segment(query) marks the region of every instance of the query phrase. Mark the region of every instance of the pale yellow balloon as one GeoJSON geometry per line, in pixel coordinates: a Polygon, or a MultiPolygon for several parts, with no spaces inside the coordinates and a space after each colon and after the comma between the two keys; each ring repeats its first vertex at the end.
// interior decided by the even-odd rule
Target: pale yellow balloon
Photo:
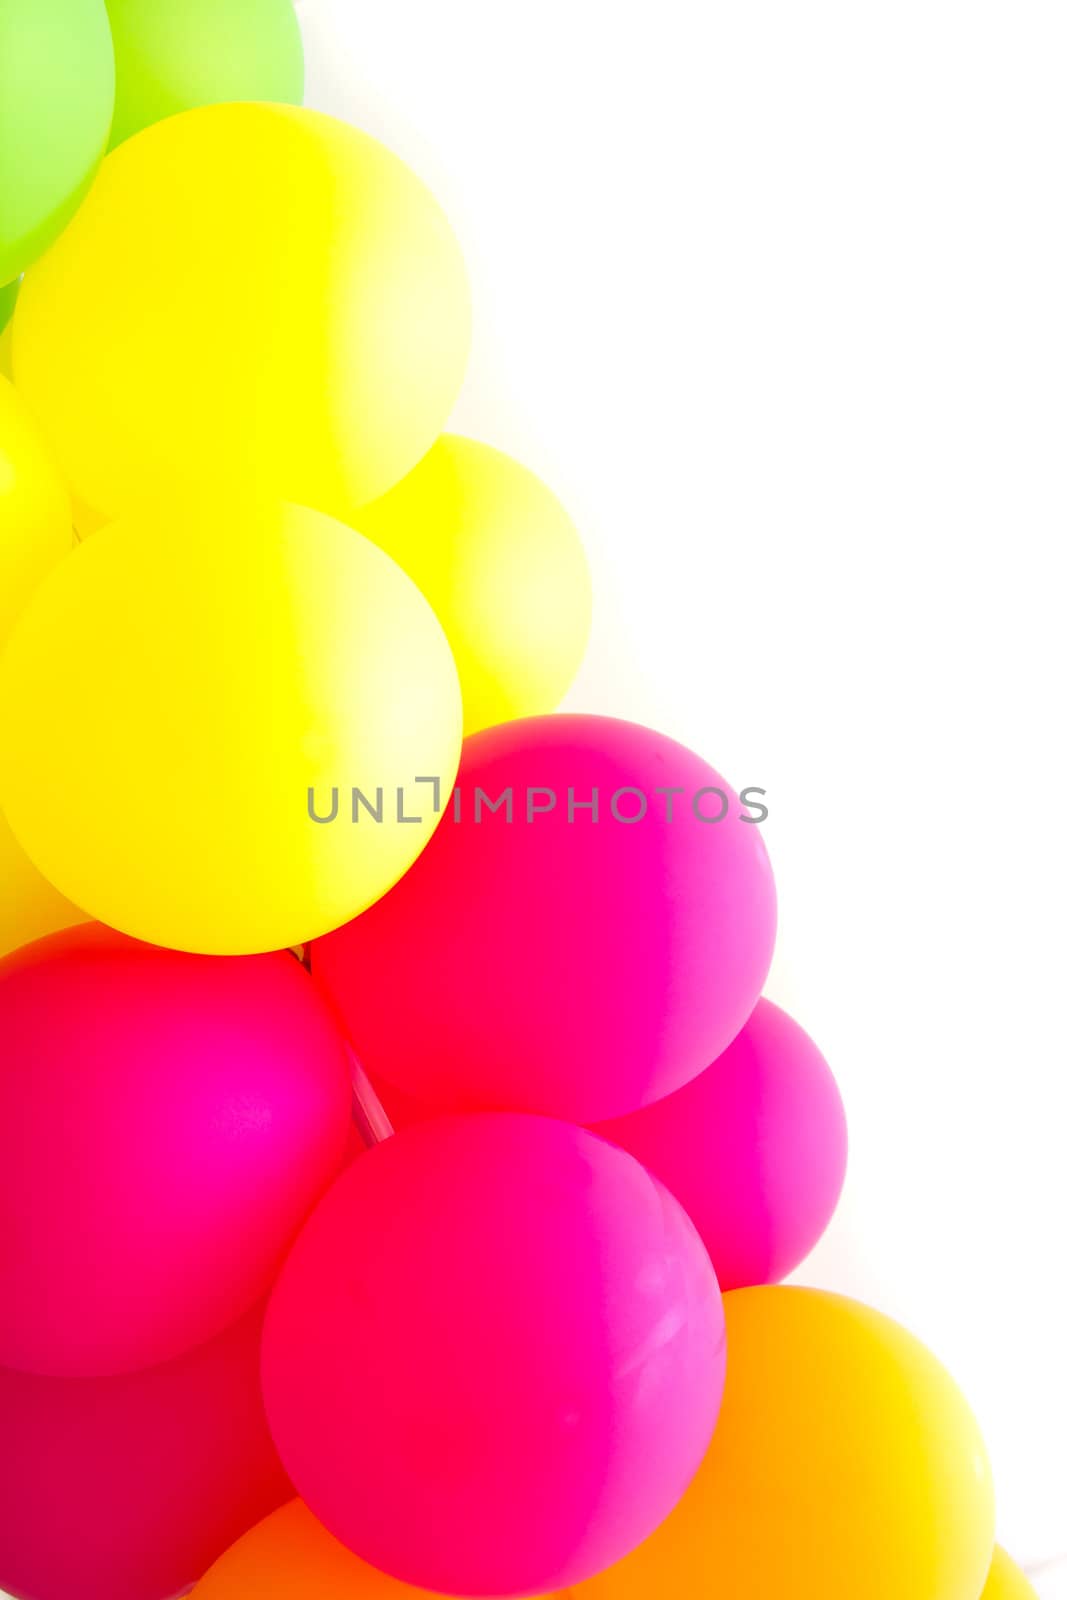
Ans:
{"type": "Polygon", "coordinates": [[[0,376],[0,646],[42,578],[71,548],[71,510],[68,495],[23,401],[8,380],[0,376]]]}
{"type": "Polygon", "coordinates": [[[400,160],[371,137],[322,113],[291,106],[242,103],[206,106],[165,119],[124,142],[105,159],[87,198],[63,234],[25,276],[14,318],[15,378],[46,430],[75,498],[105,518],[153,499],[210,486],[278,497],[338,515],[384,492],[409,471],[441,431],[461,383],[470,343],[469,295],[463,261],[448,222],[428,190],[400,160]]]}
{"type": "Polygon", "coordinates": [[[87,920],[85,914],[69,902],[37,871],[15,839],[2,813],[0,813],[0,957],[37,939],[87,920]]]}
{"type": "Polygon", "coordinates": [[[590,629],[591,589],[588,568],[575,526],[556,496],[530,471],[502,452],[467,438],[445,434],[403,480],[385,496],[350,514],[354,525],[389,553],[419,585],[438,615],[455,655],[463,691],[466,733],[494,723],[553,710],[567,691],[584,654],[590,629]]]}
{"type": "Polygon", "coordinates": [[[169,507],[124,518],[86,540],[46,580],[15,627],[0,665],[0,802],[19,841],[46,878],[93,917],[149,942],[206,953],[248,953],[302,944],[351,918],[389,890],[427,843],[455,777],[463,715],[455,667],[440,625],[417,588],[386,555],[347,526],[303,507],[222,504],[169,507]],[[361,805],[353,822],[352,787],[371,800],[375,816],[361,805]]]}
{"type": "Polygon", "coordinates": [[[1037,1600],[1037,1592],[1021,1570],[1001,1548],[997,1547],[987,1582],[980,1600],[1037,1600]]]}

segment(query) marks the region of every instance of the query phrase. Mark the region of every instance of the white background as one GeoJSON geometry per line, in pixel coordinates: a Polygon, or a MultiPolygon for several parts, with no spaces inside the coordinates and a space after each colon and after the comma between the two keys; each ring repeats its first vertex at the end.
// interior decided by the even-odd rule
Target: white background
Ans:
{"type": "MultiPolygon", "coordinates": [[[[645,719],[698,748],[736,784],[765,785],[783,917],[772,991],[818,1039],[839,1075],[850,1113],[853,1167],[832,1236],[798,1276],[859,1295],[902,1319],[930,1343],[960,1380],[982,1420],[997,1472],[1002,1541],[1034,1568],[1067,1550],[1064,1040],[1063,547],[1067,506],[1067,24],[1060,0],[894,0],[602,3],[597,0],[304,0],[309,100],[381,136],[429,181],[453,218],[471,264],[477,315],[476,354],[456,425],[519,455],[563,494],[586,536],[599,601],[592,652],[569,704],[645,719]]],[[[1043,1596],[1067,1595],[1053,1567],[1039,1578],[1043,1596]]]]}

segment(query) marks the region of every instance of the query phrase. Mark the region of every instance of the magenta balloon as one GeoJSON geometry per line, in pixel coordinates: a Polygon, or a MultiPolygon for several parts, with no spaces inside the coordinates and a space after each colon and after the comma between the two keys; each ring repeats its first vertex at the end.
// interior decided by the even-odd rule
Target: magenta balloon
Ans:
{"type": "Polygon", "coordinates": [[[267,1432],[257,1370],[262,1316],[261,1307],[217,1339],[167,1365],[110,1379],[54,1379],[0,1369],[0,1586],[24,1600],[168,1600],[196,1581],[228,1546],[293,1493],[267,1432]]]}
{"type": "Polygon", "coordinates": [[[737,1038],[706,1071],[673,1095],[626,1118],[601,1124],[594,1130],[627,1150],[659,1177],[682,1203],[703,1238],[723,1289],[778,1282],[801,1262],[825,1231],[841,1194],[847,1158],[847,1130],[841,1097],[831,1071],[810,1037],[783,1011],[763,999],[737,1038]]]}
{"type": "Polygon", "coordinates": [[[545,1593],[592,1576],[640,1543],[674,1507],[702,1459],[718,1414],[725,1364],[723,1308],[711,1264],[688,1218],[662,1186],[627,1155],[583,1130],[545,1119],[504,1114],[447,1118],[407,1130],[358,1158],[325,1196],[297,1241],[270,1300],[264,1334],[263,1377],[269,1424],[297,1491],[331,1532],[367,1561],[409,1584],[469,1596],[545,1593]]]}
{"type": "Polygon", "coordinates": [[[598,716],[547,716],[492,727],[466,740],[459,774],[460,822],[451,806],[427,849],[401,882],[370,910],[312,947],[312,967],[337,1003],[365,1068],[417,1101],[454,1110],[504,1109],[539,1112],[585,1123],[630,1112],[682,1086],[727,1046],[753,1010],[769,966],[775,933],[775,888],[759,828],[719,776],[690,750],[644,727],[598,716]],[[475,817],[479,792],[506,805],[475,817]],[[598,791],[599,821],[579,806],[598,791]]]}
{"type": "Polygon", "coordinates": [[[341,1039],[328,1008],[298,963],[288,953],[227,959],[157,950],[91,923],[38,941],[0,961],[0,1365],[57,1376],[104,1376],[160,1363],[215,1335],[263,1298],[300,1223],[341,1165],[349,1130],[350,1090],[341,1039]]]}

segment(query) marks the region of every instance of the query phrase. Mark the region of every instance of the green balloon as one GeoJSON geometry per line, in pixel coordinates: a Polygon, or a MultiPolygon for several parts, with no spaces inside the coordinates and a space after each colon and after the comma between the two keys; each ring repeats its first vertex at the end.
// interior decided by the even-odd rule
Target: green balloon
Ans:
{"type": "Polygon", "coordinates": [[[114,98],[114,64],[105,0],[0,0],[0,283],[7,284],[40,255],[66,223],[83,196],[107,144],[114,98]]]}
{"type": "Polygon", "coordinates": [[[303,43],[292,0],[107,0],[116,60],[116,93],[111,148],[146,127],[178,112],[214,103],[249,100],[301,104],[304,87],[303,43]]]}
{"type": "Polygon", "coordinates": [[[17,279],[0,287],[0,333],[4,330],[12,315],[18,295],[21,280],[17,279]]]}

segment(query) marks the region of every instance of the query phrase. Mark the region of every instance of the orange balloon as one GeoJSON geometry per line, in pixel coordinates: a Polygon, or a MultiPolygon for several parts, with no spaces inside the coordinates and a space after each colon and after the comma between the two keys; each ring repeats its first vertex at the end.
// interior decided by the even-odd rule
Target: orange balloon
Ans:
{"type": "Polygon", "coordinates": [[[368,1565],[333,1538],[313,1516],[301,1500],[293,1500],[266,1518],[224,1553],[195,1588],[191,1600],[437,1600],[423,1590],[410,1587],[368,1565]]]}
{"type": "Polygon", "coordinates": [[[632,1556],[575,1591],[582,1600],[859,1600],[977,1600],[995,1544],[991,1473],[976,1421],[952,1379],[920,1342],[885,1316],[843,1297],[791,1287],[759,1287],[726,1293],[727,1378],[718,1427],[697,1478],[673,1514],[632,1556]]]}
{"type": "Polygon", "coordinates": [[[1037,1593],[1021,1570],[999,1546],[995,1551],[992,1566],[980,1600],[1037,1600],[1037,1593]]]}

